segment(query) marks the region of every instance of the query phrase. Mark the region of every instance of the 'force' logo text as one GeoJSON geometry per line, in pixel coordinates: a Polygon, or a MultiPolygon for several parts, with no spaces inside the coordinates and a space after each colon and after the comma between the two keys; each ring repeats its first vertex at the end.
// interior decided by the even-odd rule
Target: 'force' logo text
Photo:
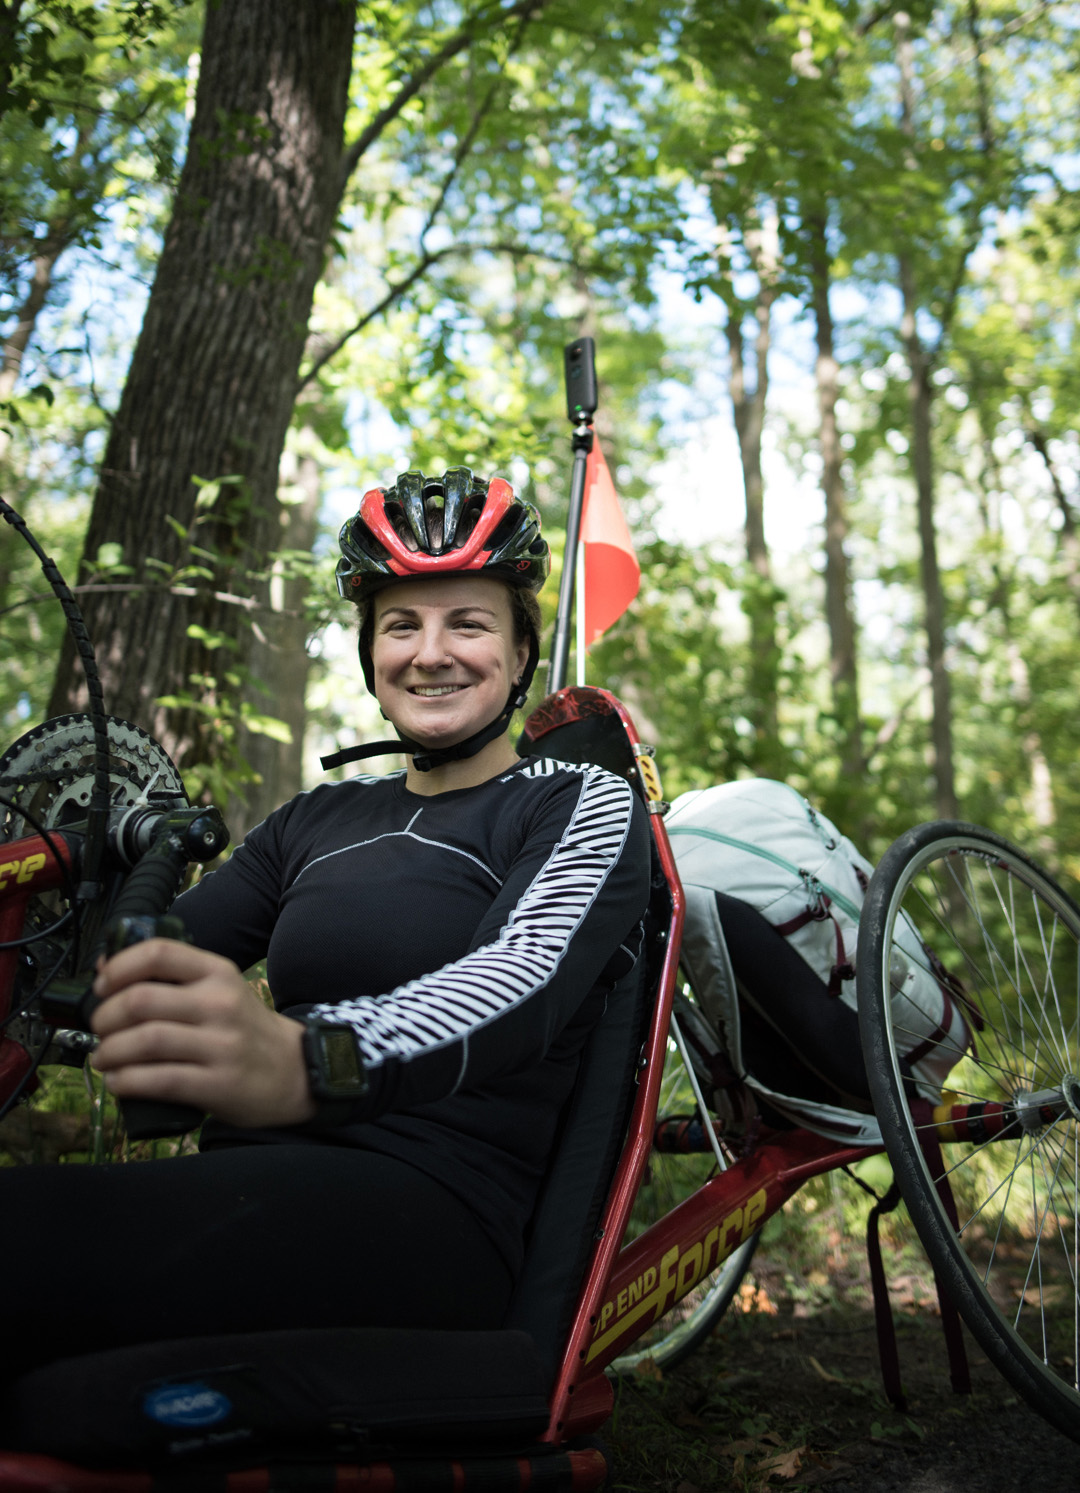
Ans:
{"type": "Polygon", "coordinates": [[[15,882],[24,884],[30,882],[36,873],[42,869],[47,861],[44,853],[35,853],[21,861],[15,860],[0,863],[0,892],[4,889],[14,877],[15,882]]]}
{"type": "Polygon", "coordinates": [[[700,1240],[683,1252],[676,1244],[663,1255],[658,1266],[651,1266],[602,1305],[587,1361],[592,1360],[632,1325],[644,1318],[658,1319],[756,1230],[767,1209],[767,1193],[760,1188],[740,1207],[727,1216],[700,1240]]]}

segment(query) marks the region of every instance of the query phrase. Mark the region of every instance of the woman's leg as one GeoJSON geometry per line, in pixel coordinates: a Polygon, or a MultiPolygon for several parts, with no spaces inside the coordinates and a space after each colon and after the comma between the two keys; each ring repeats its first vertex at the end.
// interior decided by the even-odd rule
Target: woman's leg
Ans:
{"type": "Polygon", "coordinates": [[[93,1349],[169,1338],[298,1326],[420,1326],[438,1328],[483,1328],[500,1326],[513,1287],[508,1268],[464,1204],[429,1178],[394,1158],[346,1147],[270,1145],[228,1148],[174,1160],[107,1166],[26,1167],[0,1171],[0,1206],[5,1223],[8,1287],[3,1305],[6,1376],[38,1364],[93,1349]]]}

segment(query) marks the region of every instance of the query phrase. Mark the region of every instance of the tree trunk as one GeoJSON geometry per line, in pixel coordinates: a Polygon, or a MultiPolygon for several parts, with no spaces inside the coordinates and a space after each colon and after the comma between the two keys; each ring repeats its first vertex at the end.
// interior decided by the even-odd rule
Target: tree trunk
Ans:
{"type": "Polygon", "coordinates": [[[771,335],[771,308],[776,298],[777,244],[777,219],[771,213],[760,232],[746,235],[751,259],[758,274],[759,288],[753,309],[756,330],[754,342],[754,388],[748,391],[741,314],[737,308],[730,311],[727,328],[731,370],[730,392],[744,482],[746,514],[745,533],[748,573],[743,603],[750,625],[750,671],[747,712],[754,730],[753,766],[766,775],[784,776],[784,754],[779,737],[778,684],[780,658],[777,623],[777,589],[774,581],[764,527],[764,491],[761,450],[768,391],[768,359],[771,335]]]}
{"type": "MultiPolygon", "coordinates": [[[[196,107],[187,155],[147,310],[103,462],[86,540],[83,579],[103,543],[117,543],[145,589],[86,600],[86,619],[98,651],[108,708],[152,730],[186,770],[213,760],[216,740],[235,728],[249,613],[214,596],[241,591],[280,538],[276,530],[278,464],[290,415],[310,308],[342,187],[343,132],[355,15],[355,0],[297,6],[292,0],[233,0],[207,7],[196,107]],[[195,583],[195,597],[176,596],[159,583],[174,578],[195,583]],[[157,701],[162,696],[187,702],[167,712],[157,701]]],[[[68,647],[62,657],[51,706],[54,713],[76,707],[85,696],[68,647]]]]}
{"type": "MultiPolygon", "coordinates": [[[[958,813],[952,745],[951,688],[945,657],[945,604],[937,556],[935,521],[935,485],[932,446],[932,404],[931,363],[922,344],[917,325],[918,296],[911,254],[903,250],[898,257],[903,309],[901,331],[909,368],[909,396],[912,432],[911,449],[916,491],[921,554],[920,561],[932,698],[932,754],[936,812],[940,818],[956,819],[958,813]]],[[[914,138],[913,59],[908,16],[899,12],[894,17],[900,73],[901,129],[910,140],[914,138]]]]}
{"type": "Polygon", "coordinates": [[[837,726],[841,772],[849,785],[863,777],[867,761],[862,747],[855,622],[852,605],[850,571],[845,547],[849,529],[837,417],[838,379],[829,293],[831,276],[825,209],[808,213],[805,220],[810,233],[813,307],[815,316],[817,349],[815,369],[820,423],[821,483],[825,499],[826,613],[830,639],[830,675],[832,707],[837,726]]]}
{"type": "Polygon", "coordinates": [[[912,435],[911,443],[912,467],[916,484],[921,576],[932,699],[932,753],[936,812],[939,818],[956,819],[959,813],[953,760],[951,687],[946,660],[945,625],[945,603],[937,555],[935,517],[935,487],[932,445],[932,388],[929,367],[916,326],[916,295],[910,259],[900,256],[900,277],[903,300],[902,334],[909,366],[909,395],[912,435]]]}
{"type": "MultiPolygon", "coordinates": [[[[266,590],[266,608],[254,617],[258,632],[249,656],[250,677],[245,686],[245,701],[254,715],[269,717],[286,727],[290,740],[242,726],[238,746],[255,779],[236,789],[226,809],[226,820],[237,843],[270,812],[302,790],[305,721],[305,698],[311,662],[307,650],[310,625],[303,608],[309,581],[303,571],[291,573],[287,560],[280,555],[275,559],[266,590]]],[[[320,468],[314,455],[287,449],[282,459],[282,480],[289,490],[288,500],[279,503],[280,550],[309,555],[315,544],[321,495],[320,468]]]]}

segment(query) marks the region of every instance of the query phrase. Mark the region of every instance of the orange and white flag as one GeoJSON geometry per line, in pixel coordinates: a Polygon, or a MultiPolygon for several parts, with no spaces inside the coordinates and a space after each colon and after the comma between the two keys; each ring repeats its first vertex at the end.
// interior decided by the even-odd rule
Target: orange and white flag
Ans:
{"type": "Polygon", "coordinates": [[[594,437],[593,446],[587,460],[583,513],[580,535],[581,551],[579,561],[583,570],[583,583],[579,589],[578,602],[583,622],[583,647],[589,647],[622,615],[639,591],[640,571],[629,529],[621,508],[598,438],[594,437]]]}

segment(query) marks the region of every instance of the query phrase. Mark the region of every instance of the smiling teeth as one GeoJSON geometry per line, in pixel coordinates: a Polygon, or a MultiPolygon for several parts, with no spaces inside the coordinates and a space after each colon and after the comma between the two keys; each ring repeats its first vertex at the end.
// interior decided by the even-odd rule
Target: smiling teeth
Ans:
{"type": "Polygon", "coordinates": [[[462,686],[450,685],[449,686],[429,687],[418,686],[413,689],[412,693],[423,696],[437,696],[457,692],[462,686]]]}

